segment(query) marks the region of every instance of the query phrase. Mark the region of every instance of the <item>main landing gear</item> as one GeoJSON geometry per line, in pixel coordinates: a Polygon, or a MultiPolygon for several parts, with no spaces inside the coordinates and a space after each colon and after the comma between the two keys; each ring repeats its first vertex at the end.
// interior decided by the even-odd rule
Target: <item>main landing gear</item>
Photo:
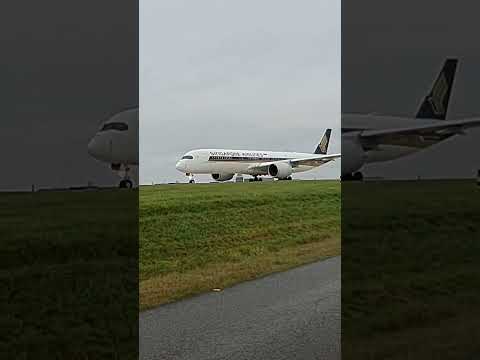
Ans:
{"type": "Polygon", "coordinates": [[[259,178],[258,175],[254,175],[253,179],[249,179],[250,182],[253,182],[262,181],[262,178],[259,178]]]}
{"type": "MultiPolygon", "coordinates": [[[[250,182],[262,181],[262,178],[261,178],[256,175],[254,175],[253,178],[249,179],[250,182]]],[[[293,177],[289,176],[285,178],[279,178],[277,179],[282,181],[285,180],[292,180],[292,178],[293,177]]]]}
{"type": "Polygon", "coordinates": [[[363,176],[362,172],[355,172],[355,173],[343,175],[341,177],[341,181],[363,181],[363,176]]]}

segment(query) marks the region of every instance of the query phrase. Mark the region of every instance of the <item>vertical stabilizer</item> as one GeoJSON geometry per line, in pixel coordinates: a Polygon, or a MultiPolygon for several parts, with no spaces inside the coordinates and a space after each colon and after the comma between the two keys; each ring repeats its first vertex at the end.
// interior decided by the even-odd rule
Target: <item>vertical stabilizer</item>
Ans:
{"type": "Polygon", "coordinates": [[[314,153],[317,154],[327,154],[328,147],[332,129],[327,129],[316,149],[314,153]]]}
{"type": "Polygon", "coordinates": [[[429,94],[424,99],[417,113],[416,118],[434,119],[441,120],[445,120],[447,113],[450,96],[454,81],[458,60],[456,59],[447,59],[431,90],[429,94]]]}

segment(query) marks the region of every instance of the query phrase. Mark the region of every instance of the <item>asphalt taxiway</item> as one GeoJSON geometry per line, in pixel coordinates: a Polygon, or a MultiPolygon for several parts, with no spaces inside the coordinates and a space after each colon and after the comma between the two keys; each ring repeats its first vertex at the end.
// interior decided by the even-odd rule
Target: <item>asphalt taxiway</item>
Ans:
{"type": "Polygon", "coordinates": [[[208,359],[276,359],[340,359],[341,303],[341,257],[335,257],[326,260],[306,265],[284,272],[275,274],[256,280],[243,283],[219,292],[212,292],[160,307],[140,313],[139,328],[140,359],[193,359],[197,360],[208,359]]]}

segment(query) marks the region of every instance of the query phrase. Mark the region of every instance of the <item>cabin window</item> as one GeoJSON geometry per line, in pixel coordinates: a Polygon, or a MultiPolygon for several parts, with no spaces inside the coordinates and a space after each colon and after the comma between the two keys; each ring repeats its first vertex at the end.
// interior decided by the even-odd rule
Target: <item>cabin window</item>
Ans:
{"type": "Polygon", "coordinates": [[[100,131],[115,130],[121,131],[125,131],[128,130],[128,126],[126,123],[116,122],[112,122],[104,124],[100,131]]]}

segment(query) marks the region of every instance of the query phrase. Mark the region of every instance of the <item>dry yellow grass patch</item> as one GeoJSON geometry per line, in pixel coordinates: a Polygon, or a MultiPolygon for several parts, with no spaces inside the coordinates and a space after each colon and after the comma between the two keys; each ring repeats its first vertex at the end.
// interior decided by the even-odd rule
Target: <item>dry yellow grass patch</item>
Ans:
{"type": "Polygon", "coordinates": [[[269,274],[285,270],[300,265],[339,255],[341,251],[340,237],[324,239],[320,242],[311,243],[285,248],[275,252],[248,257],[241,261],[232,263],[217,263],[201,268],[182,273],[176,272],[154,277],[140,282],[140,310],[145,310],[149,308],[177,300],[181,298],[216,289],[222,289],[233,285],[239,282],[254,279],[269,274]]]}

